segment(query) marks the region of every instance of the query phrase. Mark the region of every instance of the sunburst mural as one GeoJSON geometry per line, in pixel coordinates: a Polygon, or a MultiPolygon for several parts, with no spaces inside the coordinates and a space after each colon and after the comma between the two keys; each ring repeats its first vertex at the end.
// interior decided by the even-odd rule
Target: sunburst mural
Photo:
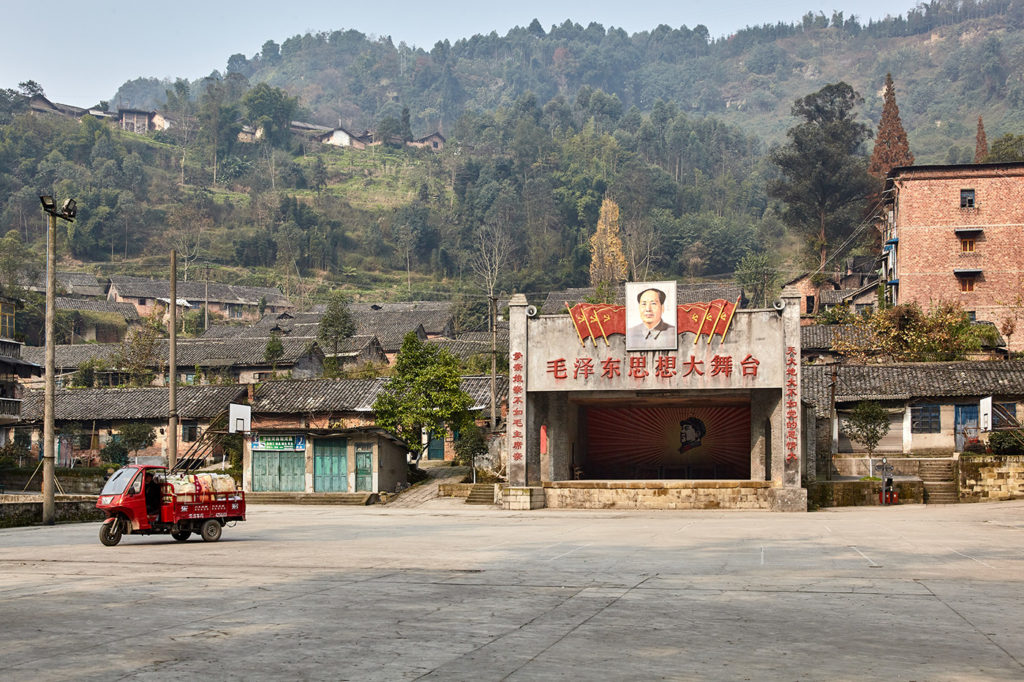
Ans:
{"type": "Polygon", "coordinates": [[[622,479],[678,478],[693,479],[750,479],[750,411],[748,406],[698,407],[676,406],[651,406],[616,408],[589,407],[586,411],[587,439],[587,454],[583,469],[585,478],[622,479]]]}

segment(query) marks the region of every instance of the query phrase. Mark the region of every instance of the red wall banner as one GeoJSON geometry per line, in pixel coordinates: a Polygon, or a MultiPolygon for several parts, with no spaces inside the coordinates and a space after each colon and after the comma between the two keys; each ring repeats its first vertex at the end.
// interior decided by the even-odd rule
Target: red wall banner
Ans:
{"type": "Polygon", "coordinates": [[[748,406],[701,407],[676,406],[610,408],[588,407],[585,412],[585,426],[586,453],[584,462],[577,461],[584,479],[750,479],[750,410],[748,406]]]}

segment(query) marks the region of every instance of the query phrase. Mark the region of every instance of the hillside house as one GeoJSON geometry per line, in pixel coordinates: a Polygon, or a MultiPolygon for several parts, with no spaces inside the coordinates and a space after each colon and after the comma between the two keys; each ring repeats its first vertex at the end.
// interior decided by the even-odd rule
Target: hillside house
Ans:
{"type": "Polygon", "coordinates": [[[124,339],[129,328],[141,322],[135,307],[128,303],[120,303],[104,300],[81,299],[57,296],[55,300],[55,310],[72,313],[74,317],[71,343],[80,342],[119,343],[124,339]]]}
{"type": "MultiPolygon", "coordinates": [[[[166,463],[169,438],[176,437],[179,456],[183,455],[202,435],[213,421],[226,412],[230,403],[244,400],[247,394],[245,386],[182,386],[177,389],[176,404],[179,420],[179,431],[172,436],[168,434],[169,404],[168,389],[162,388],[58,389],[54,398],[54,418],[57,435],[57,466],[70,466],[76,461],[85,464],[98,463],[101,449],[111,440],[117,438],[119,429],[128,422],[141,422],[153,426],[156,437],[153,446],[140,451],[138,455],[143,461],[166,463]]],[[[32,446],[41,449],[43,421],[43,390],[26,392],[21,421],[8,428],[8,437],[13,437],[14,429],[30,431],[32,446]]]]}
{"type": "Polygon", "coordinates": [[[349,147],[355,149],[365,149],[367,145],[367,140],[365,135],[357,135],[339,126],[316,135],[313,139],[323,144],[340,147],[349,147]]]}
{"type": "Polygon", "coordinates": [[[435,151],[439,151],[443,150],[446,140],[444,136],[439,132],[434,132],[426,136],[407,142],[407,146],[421,148],[426,148],[435,151]]]}
{"type": "MultiPolygon", "coordinates": [[[[271,314],[280,313],[293,308],[291,303],[277,287],[253,287],[192,280],[177,282],[177,297],[182,308],[203,308],[208,300],[210,313],[229,320],[246,321],[257,321],[263,312],[271,314]]],[[[141,317],[147,317],[153,314],[166,314],[170,293],[170,283],[166,280],[156,280],[125,276],[112,276],[107,296],[110,301],[132,303],[141,317]]]]}
{"type": "MultiPolygon", "coordinates": [[[[1024,329],[1024,243],[1021,237],[1024,223],[1024,163],[915,166],[894,168],[886,177],[886,211],[882,227],[884,276],[887,300],[893,304],[916,302],[923,307],[938,301],[958,302],[974,318],[991,322],[1002,329],[1012,322],[1018,330],[1024,329]]],[[[1024,351],[1024,333],[1008,334],[1007,345],[1011,351],[1024,351]]]]}
{"type": "MultiPolygon", "coordinates": [[[[44,371],[42,364],[32,362],[22,358],[23,344],[13,340],[15,330],[16,300],[0,297],[0,424],[11,424],[21,419],[23,391],[19,382],[30,377],[41,375],[44,371]]],[[[8,441],[0,440],[0,445],[8,441]]]]}

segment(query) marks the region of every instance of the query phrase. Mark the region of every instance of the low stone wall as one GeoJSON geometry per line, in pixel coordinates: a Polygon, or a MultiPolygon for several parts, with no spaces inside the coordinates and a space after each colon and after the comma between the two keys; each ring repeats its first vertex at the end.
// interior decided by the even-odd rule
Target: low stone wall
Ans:
{"type": "Polygon", "coordinates": [[[962,454],[959,459],[959,498],[961,502],[975,502],[1024,498],[1024,455],[984,455],[962,454]]]}
{"type": "MultiPolygon", "coordinates": [[[[808,502],[811,507],[880,506],[881,481],[828,481],[820,480],[808,486],[808,502]]],[[[924,504],[924,484],[919,480],[895,480],[893,484],[898,496],[899,504],[924,504]]]]}
{"type": "Polygon", "coordinates": [[[441,497],[467,498],[473,487],[473,483],[458,483],[454,484],[451,483],[447,484],[439,484],[438,489],[438,496],[441,497]]]}
{"type": "MultiPolygon", "coordinates": [[[[72,495],[98,495],[108,475],[106,470],[91,469],[56,469],[55,476],[65,494],[72,495]]],[[[8,492],[24,490],[27,483],[30,491],[41,492],[42,480],[42,468],[37,471],[33,468],[0,470],[0,481],[8,492]]]]}
{"type": "Polygon", "coordinates": [[[618,509],[763,509],[789,508],[788,503],[780,507],[777,491],[770,482],[754,481],[701,481],[567,481],[545,482],[543,488],[547,506],[551,508],[618,509]]]}
{"type": "MultiPolygon", "coordinates": [[[[929,457],[894,455],[890,453],[876,453],[872,459],[879,460],[883,457],[887,459],[887,464],[892,465],[896,476],[919,476],[922,461],[933,461],[937,459],[953,459],[953,453],[946,453],[941,456],[929,457]]],[[[842,454],[836,455],[831,459],[835,475],[861,477],[871,475],[869,460],[865,454],[860,453],[856,454],[842,454]]],[[[824,479],[823,475],[819,474],[818,479],[824,479]]],[[[876,471],[874,475],[879,475],[876,471]]]]}
{"type": "MultiPolygon", "coordinates": [[[[43,504],[42,497],[38,495],[0,495],[0,528],[4,528],[36,525],[41,524],[43,504]]],[[[96,498],[91,496],[56,496],[55,501],[55,519],[57,523],[99,521],[106,519],[106,513],[96,508],[96,498]]]]}
{"type": "Polygon", "coordinates": [[[508,486],[502,490],[502,508],[506,510],[529,510],[543,508],[546,503],[545,492],[544,488],[523,486],[508,486]]]}

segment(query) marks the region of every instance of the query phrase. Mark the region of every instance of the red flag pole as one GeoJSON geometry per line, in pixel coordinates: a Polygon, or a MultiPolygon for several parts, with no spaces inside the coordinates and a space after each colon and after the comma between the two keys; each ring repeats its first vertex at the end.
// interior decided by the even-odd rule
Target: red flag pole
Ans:
{"type": "Polygon", "coordinates": [[[578,336],[581,346],[586,347],[579,329],[574,315],[568,303],[569,302],[564,302],[565,307],[566,307],[568,312],[578,336]]]}
{"type": "Polygon", "coordinates": [[[738,307],[740,301],[741,295],[737,297],[737,298],[733,308],[727,321],[726,326],[721,335],[721,341],[723,342],[732,320],[738,307]]]}
{"type": "Polygon", "coordinates": [[[702,335],[702,331],[703,325],[707,318],[710,307],[710,303],[708,303],[704,311],[704,314],[697,328],[695,338],[693,345],[697,345],[702,335]]]}

